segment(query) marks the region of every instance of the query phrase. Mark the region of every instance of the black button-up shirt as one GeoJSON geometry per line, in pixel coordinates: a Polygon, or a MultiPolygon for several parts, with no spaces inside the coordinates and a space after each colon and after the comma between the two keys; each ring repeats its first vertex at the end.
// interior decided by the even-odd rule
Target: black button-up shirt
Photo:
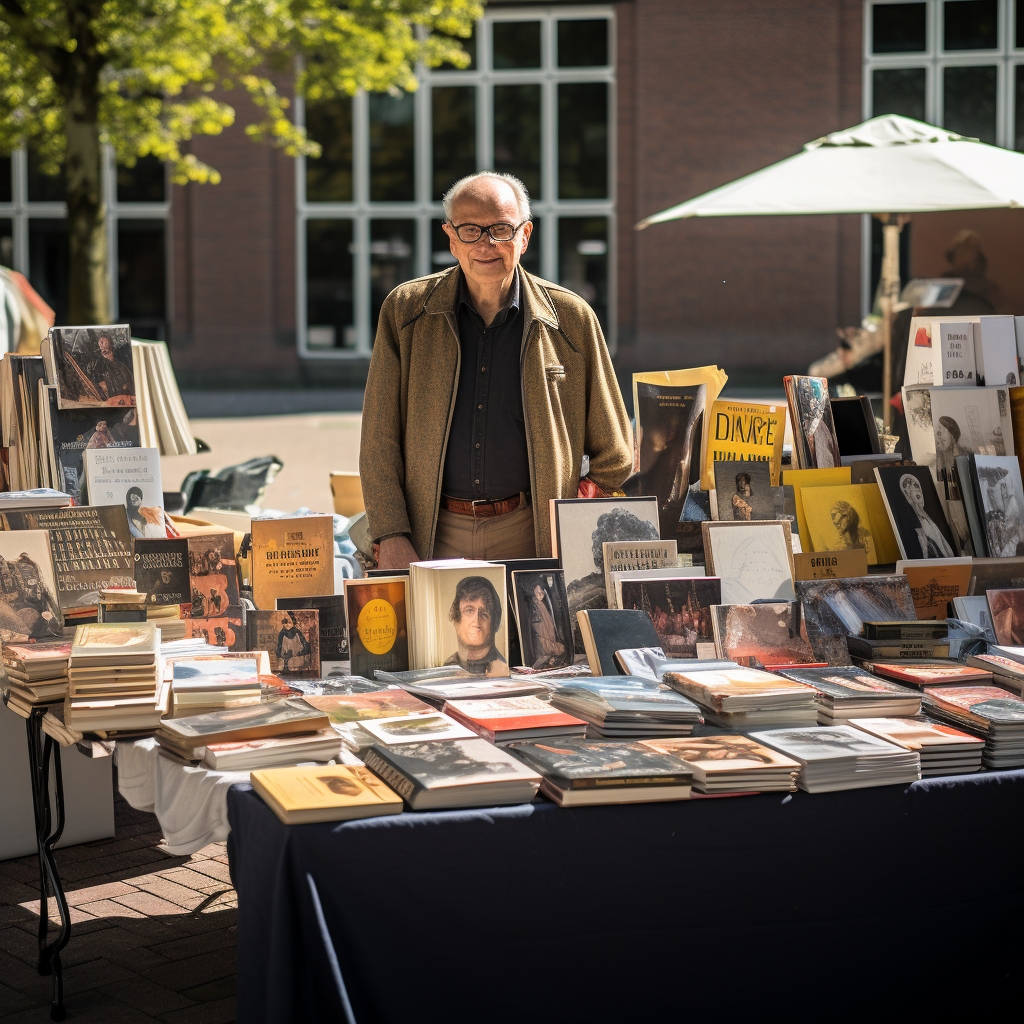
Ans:
{"type": "Polygon", "coordinates": [[[457,307],[461,366],[441,485],[444,495],[465,500],[499,500],[531,488],[521,384],[521,349],[523,338],[520,273],[517,269],[507,302],[488,326],[473,306],[462,272],[457,307]]]}

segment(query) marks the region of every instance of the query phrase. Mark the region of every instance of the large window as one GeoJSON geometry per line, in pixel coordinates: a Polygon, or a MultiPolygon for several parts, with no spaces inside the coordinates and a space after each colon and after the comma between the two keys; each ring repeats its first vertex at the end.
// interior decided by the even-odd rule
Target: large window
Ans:
{"type": "MultiPolygon", "coordinates": [[[[986,143],[1024,151],[1024,0],[919,0],[915,2],[877,0],[865,3],[864,115],[868,117],[894,113],[935,124],[986,143]]],[[[871,305],[880,269],[881,233],[877,223],[866,217],[864,232],[863,304],[866,311],[871,305]]]]}
{"type": "Polygon", "coordinates": [[[445,268],[454,262],[443,230],[441,196],[457,178],[490,167],[518,175],[530,190],[535,228],[523,263],[527,270],[576,290],[592,304],[613,344],[614,286],[611,258],[614,233],[613,123],[614,95],[613,15],[611,6],[490,10],[467,45],[474,58],[469,69],[421,70],[418,92],[396,96],[378,94],[296,105],[310,136],[323,146],[321,158],[298,160],[298,312],[300,353],[310,358],[369,355],[381,305],[388,292],[400,282],[445,268]]]}
{"type": "MultiPolygon", "coordinates": [[[[109,150],[104,157],[104,191],[108,214],[111,302],[114,320],[130,323],[134,336],[161,339],[168,338],[167,277],[167,222],[169,202],[164,164],[150,157],[139,160],[133,168],[116,166],[109,150]]],[[[18,151],[9,157],[0,155],[0,263],[22,272],[56,313],[57,323],[68,323],[68,280],[69,260],[65,181],[62,174],[44,175],[32,151],[18,151]]]]}

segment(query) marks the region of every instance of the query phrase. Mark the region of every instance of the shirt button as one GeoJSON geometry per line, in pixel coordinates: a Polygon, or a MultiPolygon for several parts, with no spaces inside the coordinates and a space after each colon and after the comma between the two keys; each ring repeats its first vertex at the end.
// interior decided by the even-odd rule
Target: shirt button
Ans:
{"type": "Polygon", "coordinates": [[[478,410],[482,410],[483,409],[483,405],[482,404],[478,404],[478,407],[477,405],[478,410]]]}
{"type": "Polygon", "coordinates": [[[485,373],[486,371],[486,367],[482,367],[481,370],[482,373],[485,373]]]}
{"type": "Polygon", "coordinates": [[[476,443],[475,447],[478,449],[481,447],[480,443],[476,443]]]}
{"type": "Polygon", "coordinates": [[[474,483],[477,485],[481,484],[479,479],[475,479],[474,483]]]}

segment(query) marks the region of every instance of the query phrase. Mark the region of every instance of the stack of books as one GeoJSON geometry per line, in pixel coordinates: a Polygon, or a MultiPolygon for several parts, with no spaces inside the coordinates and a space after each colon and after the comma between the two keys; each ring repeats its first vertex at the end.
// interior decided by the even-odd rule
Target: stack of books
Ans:
{"type": "Polygon", "coordinates": [[[483,699],[519,696],[546,693],[549,686],[533,678],[514,677],[510,678],[478,678],[456,667],[447,666],[429,669],[389,672],[377,669],[374,674],[377,681],[388,686],[400,687],[438,708],[442,707],[447,700],[472,699],[483,699]]]}
{"type": "Polygon", "coordinates": [[[678,757],[686,762],[693,774],[693,786],[698,792],[710,794],[765,792],[791,792],[796,790],[796,778],[800,767],[799,763],[743,735],[716,735],[685,738],[672,738],[641,741],[643,746],[678,757]]]}
{"type": "Polygon", "coordinates": [[[706,722],[724,728],[739,731],[759,726],[784,724],[791,725],[813,724],[818,720],[814,688],[765,671],[743,667],[718,670],[680,671],[665,672],[663,681],[698,704],[703,709],[706,722]]]}
{"type": "Polygon", "coordinates": [[[159,630],[150,623],[86,624],[76,628],[68,669],[69,690],[65,712],[65,724],[74,731],[84,733],[104,733],[156,729],[167,708],[169,686],[160,678],[158,659],[159,630]]]}
{"type": "Polygon", "coordinates": [[[560,687],[553,693],[551,704],[556,708],[587,722],[587,738],[635,738],[669,736],[689,736],[695,726],[703,723],[699,708],[692,701],[678,693],[653,681],[627,676],[603,676],[592,679],[575,680],[560,687]]]}
{"type": "Polygon", "coordinates": [[[965,774],[981,770],[985,742],[982,738],[968,734],[949,726],[913,718],[861,718],[850,724],[877,737],[918,752],[920,756],[922,776],[965,774]]]}
{"type": "Polygon", "coordinates": [[[301,698],[268,701],[255,705],[218,711],[179,719],[164,719],[156,730],[155,737],[162,751],[185,763],[196,763],[203,759],[206,747],[210,745],[292,736],[296,734],[321,734],[330,728],[330,721],[324,713],[312,708],[301,698]]]}
{"type": "Polygon", "coordinates": [[[450,701],[443,706],[445,713],[488,741],[498,744],[573,737],[584,738],[588,723],[580,718],[566,713],[534,695],[486,700],[450,701]]]}
{"type": "Polygon", "coordinates": [[[915,782],[921,778],[921,767],[918,753],[878,738],[850,726],[842,726],[771,730],[751,733],[751,737],[798,761],[802,765],[797,780],[799,788],[809,793],[817,793],[915,782]]]}
{"type": "Polygon", "coordinates": [[[253,771],[251,777],[253,789],[286,825],[348,820],[402,813],[402,799],[365,767],[356,765],[339,765],[327,767],[301,767],[279,768],[253,771]]]}
{"type": "Polygon", "coordinates": [[[666,801],[688,799],[690,795],[692,774],[688,765],[678,757],[657,751],[640,743],[583,740],[567,740],[547,744],[525,743],[512,748],[513,755],[543,776],[539,787],[542,793],[560,806],[575,806],[666,801]]]}
{"type": "Polygon", "coordinates": [[[341,737],[332,729],[328,728],[315,732],[294,735],[210,743],[205,746],[202,758],[203,763],[212,769],[220,771],[249,771],[261,768],[294,765],[306,762],[326,762],[338,757],[342,747],[341,737]]]}
{"type": "Polygon", "coordinates": [[[162,641],[167,642],[185,638],[187,623],[185,619],[181,618],[181,605],[172,605],[146,604],[146,621],[154,623],[161,631],[162,641]]]}
{"type": "Polygon", "coordinates": [[[305,698],[309,705],[327,716],[331,724],[341,737],[346,748],[357,753],[371,746],[380,739],[364,727],[372,721],[393,723],[406,718],[420,719],[436,715],[437,709],[398,687],[367,692],[336,694],[310,695],[305,698]]]}
{"type": "Polygon", "coordinates": [[[526,803],[534,799],[541,781],[540,775],[506,752],[481,738],[464,740],[412,743],[393,748],[378,745],[370,749],[365,756],[365,764],[407,802],[413,810],[426,810],[526,803]]]}
{"type": "Polygon", "coordinates": [[[967,657],[967,665],[992,673],[993,682],[999,686],[1020,693],[1024,692],[1024,648],[990,645],[987,653],[967,657]]]}
{"type": "Polygon", "coordinates": [[[818,724],[825,725],[840,724],[863,717],[880,718],[885,717],[914,716],[920,713],[921,693],[850,666],[842,666],[828,669],[778,669],[778,674],[795,681],[814,687],[818,706],[818,724]]]}
{"type": "Polygon", "coordinates": [[[175,659],[173,666],[172,691],[174,715],[178,717],[218,708],[235,707],[259,702],[261,698],[260,677],[256,658],[225,658],[212,655],[175,659]]]}
{"type": "Polygon", "coordinates": [[[970,665],[962,665],[950,661],[918,664],[875,662],[862,661],[862,667],[873,674],[889,678],[906,686],[921,689],[931,686],[954,686],[991,683],[993,674],[990,670],[970,665]]]}
{"type": "Polygon", "coordinates": [[[13,511],[25,511],[68,507],[71,503],[71,496],[62,491],[47,487],[38,487],[32,489],[0,492],[0,512],[13,511]]]}
{"type": "Polygon", "coordinates": [[[925,709],[928,715],[987,740],[982,758],[985,767],[994,769],[1024,766],[1024,699],[994,686],[966,686],[961,687],[929,687],[925,689],[925,709]]]}
{"type": "Polygon", "coordinates": [[[55,640],[31,644],[19,643],[3,643],[2,648],[2,658],[6,676],[6,686],[9,691],[7,701],[12,710],[26,715],[35,705],[63,702],[68,692],[68,663],[72,646],[70,641],[55,640]]]}

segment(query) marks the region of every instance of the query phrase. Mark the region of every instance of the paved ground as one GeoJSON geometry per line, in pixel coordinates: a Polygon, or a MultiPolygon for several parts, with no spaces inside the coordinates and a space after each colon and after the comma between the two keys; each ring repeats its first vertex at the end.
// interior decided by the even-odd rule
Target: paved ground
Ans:
{"type": "MultiPolygon", "coordinates": [[[[223,1024],[234,1020],[237,901],[229,879],[225,843],[212,844],[190,858],[170,857],[157,848],[162,838],[155,816],[135,811],[115,796],[116,837],[55,852],[72,910],[72,939],[63,954],[67,1020],[111,1024],[223,1024]]],[[[51,979],[37,974],[38,868],[34,856],[0,863],[0,1018],[11,1024],[41,1024],[50,1020],[51,979]]],[[[50,900],[51,918],[56,921],[55,902],[50,900]]]]}

